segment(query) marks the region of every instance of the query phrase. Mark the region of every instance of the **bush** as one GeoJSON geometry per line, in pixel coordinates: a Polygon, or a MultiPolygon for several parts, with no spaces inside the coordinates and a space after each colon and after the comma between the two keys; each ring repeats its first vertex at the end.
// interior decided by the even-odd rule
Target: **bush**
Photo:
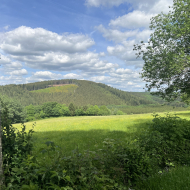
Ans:
{"type": "Polygon", "coordinates": [[[124,113],[122,111],[118,110],[116,115],[123,115],[124,113]]]}
{"type": "Polygon", "coordinates": [[[35,119],[35,117],[33,116],[27,116],[26,120],[27,122],[32,121],[36,120],[35,119]]]}
{"type": "Polygon", "coordinates": [[[41,114],[37,113],[34,115],[35,119],[41,119],[40,115],[41,114]]]}
{"type": "Polygon", "coordinates": [[[111,113],[111,111],[104,105],[100,107],[99,115],[110,115],[111,113]]]}
{"type": "Polygon", "coordinates": [[[138,142],[140,147],[149,154],[150,157],[161,167],[167,167],[167,163],[174,162],[177,164],[190,164],[190,121],[168,114],[167,113],[166,117],[162,117],[155,113],[154,117],[153,122],[145,133],[140,135],[138,142]]]}
{"type": "MultiPolygon", "coordinates": [[[[32,136],[33,132],[34,132],[32,128],[28,133],[25,132],[26,128],[26,127],[23,123],[22,125],[22,129],[20,132],[11,125],[11,121],[8,117],[8,110],[6,106],[1,102],[4,109],[1,113],[2,123],[2,144],[3,164],[4,175],[5,181],[5,185],[11,184],[13,182],[20,182],[18,178],[12,175],[12,168],[17,167],[19,167],[22,162],[31,152],[33,147],[32,136]],[[17,134],[16,131],[16,129],[17,130],[17,134]]],[[[33,127],[34,129],[34,124],[33,127]]]]}
{"type": "Polygon", "coordinates": [[[63,105],[61,109],[59,110],[62,117],[63,116],[70,116],[71,115],[70,112],[69,108],[64,105],[63,105]]]}
{"type": "Polygon", "coordinates": [[[82,109],[79,109],[75,110],[76,117],[77,116],[81,116],[85,115],[85,111],[82,109]]]}
{"type": "Polygon", "coordinates": [[[40,116],[41,118],[45,118],[46,115],[45,114],[43,111],[40,111],[40,116]]]}
{"type": "Polygon", "coordinates": [[[0,94],[0,107],[2,107],[2,112],[4,108],[5,105],[7,107],[8,111],[8,116],[11,121],[11,123],[20,123],[25,121],[23,120],[25,120],[27,116],[26,112],[24,108],[20,103],[15,100],[8,98],[10,97],[2,96],[0,94]]]}
{"type": "Polygon", "coordinates": [[[149,176],[153,173],[153,164],[149,158],[145,153],[146,152],[141,151],[141,149],[137,148],[121,147],[117,147],[117,148],[114,152],[114,157],[116,162],[115,165],[115,175],[118,175],[123,178],[123,183],[124,181],[125,185],[130,186],[135,185],[138,181],[146,179],[149,176]]]}

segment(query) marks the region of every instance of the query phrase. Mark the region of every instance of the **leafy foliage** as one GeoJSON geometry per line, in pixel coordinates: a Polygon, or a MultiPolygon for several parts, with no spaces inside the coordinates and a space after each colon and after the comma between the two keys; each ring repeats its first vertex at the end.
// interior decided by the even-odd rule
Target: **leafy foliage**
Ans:
{"type": "Polygon", "coordinates": [[[158,92],[152,92],[152,94],[159,95],[167,100],[173,100],[180,96],[186,95],[190,96],[190,56],[190,37],[189,33],[190,21],[190,4],[189,0],[174,0],[173,10],[166,14],[161,13],[151,19],[150,29],[154,30],[147,45],[142,41],[140,45],[135,45],[133,49],[138,51],[137,58],[143,54],[142,58],[145,62],[143,67],[142,78],[148,83],[146,87],[149,91],[154,88],[157,88],[158,92]],[[145,45],[146,50],[143,50],[145,45]]]}
{"type": "Polygon", "coordinates": [[[11,176],[13,166],[14,167],[18,167],[27,156],[27,155],[31,153],[33,145],[32,140],[32,136],[33,130],[30,130],[27,134],[25,131],[26,128],[24,124],[22,124],[22,130],[16,133],[16,129],[11,125],[11,121],[9,118],[8,109],[5,104],[1,100],[1,105],[3,108],[1,111],[1,116],[2,124],[1,122],[2,130],[2,145],[3,163],[5,179],[5,184],[8,184],[14,181],[18,181],[19,183],[19,178],[12,178],[12,174],[11,176]]]}
{"type": "MultiPolygon", "coordinates": [[[[156,173],[161,173],[164,171],[169,171],[176,166],[184,165],[190,165],[189,161],[190,159],[190,121],[185,120],[169,114],[164,117],[155,114],[151,124],[142,134],[130,142],[120,142],[122,141],[106,138],[103,142],[103,148],[95,151],[86,150],[84,153],[80,153],[78,148],[72,151],[73,153],[69,156],[65,156],[60,147],[55,145],[51,140],[44,143],[48,146],[45,148],[41,148],[36,152],[30,150],[30,156],[29,153],[29,147],[33,147],[31,139],[32,131],[30,135],[24,135],[24,127],[20,136],[14,132],[10,126],[8,129],[8,124],[6,125],[11,137],[8,142],[13,143],[14,139],[17,146],[17,150],[12,158],[12,164],[6,165],[7,162],[4,163],[6,178],[6,189],[35,189],[39,190],[44,189],[74,189],[79,190],[86,189],[105,189],[109,190],[114,189],[123,190],[131,188],[135,188],[144,189],[138,186],[140,182],[144,182],[150,179],[151,176],[156,173]],[[38,160],[37,154],[43,155],[44,159],[38,160]],[[18,135],[18,141],[15,139],[18,135]]],[[[3,125],[8,122],[5,111],[3,115],[3,125]]],[[[11,153],[10,149],[7,153],[11,153]]],[[[11,158],[7,156],[6,159],[11,158]]]]}
{"type": "Polygon", "coordinates": [[[24,121],[26,117],[26,112],[24,111],[24,107],[17,101],[13,99],[11,99],[6,96],[0,96],[0,107],[2,107],[2,111],[4,111],[4,109],[5,105],[8,110],[8,118],[10,119],[11,123],[20,123],[24,121]]]}

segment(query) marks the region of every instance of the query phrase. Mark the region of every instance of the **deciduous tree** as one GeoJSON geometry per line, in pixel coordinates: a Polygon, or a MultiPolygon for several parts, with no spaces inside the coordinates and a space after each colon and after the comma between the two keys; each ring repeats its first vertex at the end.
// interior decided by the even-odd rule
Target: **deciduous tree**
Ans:
{"type": "Polygon", "coordinates": [[[141,56],[145,63],[142,70],[141,77],[147,82],[146,87],[149,91],[153,89],[157,89],[157,91],[150,94],[156,94],[169,101],[173,100],[181,96],[186,96],[186,99],[190,97],[190,0],[173,0],[173,10],[166,14],[161,13],[151,19],[150,29],[155,31],[150,35],[149,43],[144,43],[142,40],[140,45],[134,45],[134,50],[138,50],[137,57],[141,56]]]}

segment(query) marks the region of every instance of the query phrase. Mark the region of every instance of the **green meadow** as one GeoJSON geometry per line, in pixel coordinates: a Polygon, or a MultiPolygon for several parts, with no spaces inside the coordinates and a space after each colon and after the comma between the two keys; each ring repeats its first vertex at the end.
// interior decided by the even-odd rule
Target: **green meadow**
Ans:
{"type": "MultiPolygon", "coordinates": [[[[113,139],[122,143],[129,142],[134,138],[132,137],[138,136],[141,132],[147,128],[152,121],[154,115],[150,114],[137,114],[133,115],[123,115],[101,116],[83,116],[51,118],[42,120],[37,120],[34,129],[35,133],[33,134],[34,142],[34,151],[47,147],[45,142],[52,141],[61,148],[65,155],[70,155],[72,150],[78,147],[81,153],[85,150],[89,150],[94,151],[102,148],[104,139],[108,138],[113,139]]],[[[190,111],[181,111],[179,112],[170,112],[184,119],[190,119],[190,111]]],[[[32,129],[33,122],[25,123],[26,127],[26,132],[32,129]]],[[[19,124],[14,124],[13,126],[20,130],[22,126],[19,124]]],[[[159,113],[159,115],[164,116],[166,113],[159,113]]]]}
{"type": "MultiPolygon", "coordinates": [[[[188,139],[190,135],[190,111],[177,111],[166,113],[157,113],[163,118],[156,118],[155,114],[114,115],[110,116],[81,116],[52,118],[25,123],[27,133],[34,125],[34,131],[32,138],[34,145],[32,152],[23,163],[18,163],[18,168],[12,168],[13,176],[11,179],[7,178],[7,183],[13,178],[13,186],[18,186],[12,189],[18,189],[22,185],[22,189],[34,189],[39,190],[52,188],[57,190],[62,188],[79,190],[98,189],[113,190],[111,189],[126,190],[132,189],[137,190],[159,190],[164,189],[179,190],[190,189],[190,184],[188,178],[190,171],[190,158],[189,143],[182,146],[185,138],[188,139]],[[163,130],[175,140],[168,140],[166,135],[160,136],[159,131],[163,130]],[[182,119],[171,116],[171,114],[176,115],[182,119]],[[22,184],[17,179],[17,178],[22,179],[22,184]],[[152,130],[147,130],[150,125],[152,130]],[[48,144],[53,145],[48,147],[48,144]],[[113,146],[114,142],[116,146],[113,146]]],[[[21,131],[21,124],[14,124],[13,126],[21,131]]]]}

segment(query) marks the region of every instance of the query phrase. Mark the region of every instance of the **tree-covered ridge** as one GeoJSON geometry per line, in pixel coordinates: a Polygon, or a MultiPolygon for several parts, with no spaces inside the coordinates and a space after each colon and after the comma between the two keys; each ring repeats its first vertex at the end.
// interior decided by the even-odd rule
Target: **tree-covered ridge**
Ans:
{"type": "Polygon", "coordinates": [[[78,87],[77,85],[73,84],[66,84],[64,85],[53,85],[53,87],[50,86],[50,87],[43,89],[35,90],[30,92],[37,93],[54,93],[61,92],[65,93],[74,92],[78,87]]]}
{"type": "MultiPolygon", "coordinates": [[[[123,105],[134,106],[154,104],[162,104],[165,102],[160,98],[151,96],[150,93],[140,92],[128,92],[117,89],[106,85],[101,83],[96,83],[91,81],[71,79],[63,79],[61,80],[55,80],[38,82],[26,84],[13,85],[13,84],[10,85],[0,86],[0,94],[8,96],[9,98],[13,98],[19,102],[24,106],[33,105],[41,105],[46,102],[55,101],[61,104],[65,104],[67,107],[72,102],[77,106],[82,106],[90,104],[91,105],[99,105],[97,106],[106,105],[123,105]],[[66,94],[66,90],[61,91],[62,88],[71,89],[66,94]]],[[[174,103],[177,107],[179,104],[174,103]]],[[[179,106],[184,105],[182,102],[179,106]]]]}

